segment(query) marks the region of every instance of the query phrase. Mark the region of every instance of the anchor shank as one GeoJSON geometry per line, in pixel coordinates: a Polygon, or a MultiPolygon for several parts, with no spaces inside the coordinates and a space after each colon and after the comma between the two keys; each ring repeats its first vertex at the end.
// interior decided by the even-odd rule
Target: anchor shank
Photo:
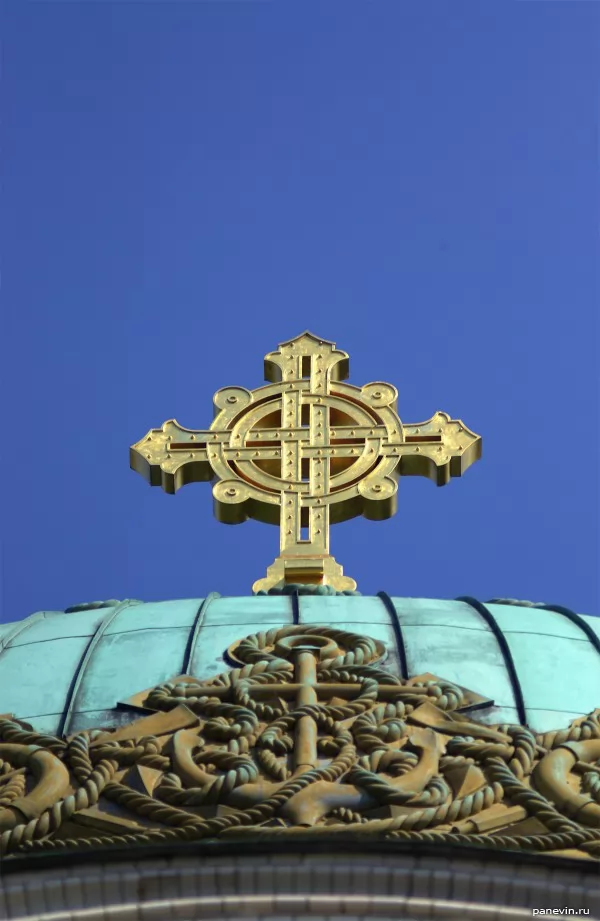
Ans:
{"type": "MultiPolygon", "coordinates": [[[[295,735],[294,762],[295,773],[301,773],[316,766],[317,762],[317,727],[313,718],[307,715],[300,718],[296,726],[295,735]]],[[[296,698],[296,707],[318,704],[318,697],[315,686],[317,681],[316,660],[312,651],[299,649],[294,656],[294,664],[297,683],[300,685],[296,698]]]]}

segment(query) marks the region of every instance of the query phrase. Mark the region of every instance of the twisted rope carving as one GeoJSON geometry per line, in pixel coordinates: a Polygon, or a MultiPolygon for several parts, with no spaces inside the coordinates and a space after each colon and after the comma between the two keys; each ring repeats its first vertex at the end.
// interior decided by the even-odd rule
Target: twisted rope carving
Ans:
{"type": "Polygon", "coordinates": [[[246,664],[252,664],[263,661],[275,662],[280,669],[285,661],[271,652],[277,641],[291,636],[307,634],[333,640],[338,646],[349,650],[343,654],[326,659],[321,663],[323,668],[339,668],[367,664],[378,659],[380,654],[375,641],[368,637],[328,627],[317,627],[291,626],[283,628],[276,628],[250,636],[240,641],[235,651],[236,657],[246,664]]]}
{"type": "Polygon", "coordinates": [[[216,768],[227,771],[227,773],[213,778],[203,788],[189,788],[185,790],[181,789],[179,779],[173,774],[166,775],[155,791],[155,795],[167,803],[178,806],[196,806],[216,804],[222,800],[237,787],[245,783],[249,783],[258,779],[258,768],[249,757],[239,756],[226,752],[208,751],[201,753],[201,758],[195,758],[196,763],[213,764],[216,768]]]}
{"type": "Polygon", "coordinates": [[[59,755],[63,753],[66,747],[66,743],[62,740],[56,737],[45,734],[35,732],[30,727],[26,729],[19,721],[5,719],[7,720],[0,720],[0,740],[10,743],[15,743],[25,745],[37,745],[59,755]]]}
{"type": "Polygon", "coordinates": [[[597,710],[590,714],[579,724],[563,730],[550,731],[539,735],[537,738],[537,743],[546,749],[554,749],[564,742],[579,741],[583,741],[599,737],[600,731],[600,710],[597,710]]]}
{"type": "Polygon", "coordinates": [[[21,768],[13,772],[7,782],[0,785],[0,806],[10,805],[14,800],[20,797],[24,794],[26,786],[25,768],[21,768]]]}
{"type": "Polygon", "coordinates": [[[593,772],[587,772],[583,774],[581,782],[581,790],[586,793],[597,802],[600,802],[600,774],[593,772]]]}
{"type": "Polygon", "coordinates": [[[500,835],[488,836],[481,834],[469,834],[425,831],[421,832],[398,830],[390,834],[391,838],[431,843],[441,843],[471,845],[478,845],[497,850],[514,849],[522,849],[528,851],[546,852],[571,848],[582,847],[585,838],[577,832],[558,834],[519,836],[500,835]]]}
{"type": "MultiPolygon", "coordinates": [[[[456,728],[471,735],[452,735],[452,720],[446,717],[464,704],[464,693],[450,682],[427,679],[403,681],[378,666],[382,648],[373,640],[333,628],[295,626],[261,632],[240,642],[234,652],[242,667],[204,682],[194,680],[164,683],[150,692],[144,703],[162,712],[184,704],[198,715],[199,726],[182,734],[189,744],[187,776],[176,773],[171,747],[152,734],[121,741],[100,730],[80,732],[67,741],[39,733],[15,720],[0,720],[0,855],[73,847],[80,848],[213,838],[235,829],[263,827],[275,836],[289,833],[297,803],[316,803],[331,790],[337,805],[315,809],[316,830],[408,840],[479,844],[492,848],[518,848],[540,852],[574,848],[600,858],[600,833],[579,823],[576,808],[565,814],[560,802],[551,802],[530,784],[539,763],[562,744],[600,739],[600,710],[566,730],[534,735],[527,727],[508,725],[494,726],[497,741],[463,713],[454,718],[456,728]],[[354,686],[350,699],[295,705],[278,696],[254,698],[253,687],[286,686],[295,680],[292,664],[274,652],[281,639],[306,633],[331,641],[336,652],[317,665],[317,682],[354,686]],[[27,798],[29,762],[40,749],[50,753],[69,770],[75,790],[32,817],[18,808],[27,798]],[[53,833],[81,810],[97,805],[103,796],[149,827],[120,834],[99,834],[91,838],[58,840],[53,833]],[[509,817],[505,833],[490,835],[478,832],[489,808],[501,803],[538,819],[548,831],[533,835],[511,835],[509,817]],[[297,727],[309,720],[314,727],[318,756],[331,762],[309,769],[293,769],[290,763],[297,727]],[[146,766],[162,773],[151,795],[132,789],[114,775],[134,765],[146,766]],[[446,775],[455,768],[465,768],[471,791],[457,798],[452,794],[446,775]],[[440,712],[440,722],[432,724],[446,742],[438,750],[432,745],[433,729],[423,729],[423,713],[431,714],[431,704],[440,712]],[[428,706],[421,713],[416,728],[411,715],[426,701],[428,706]],[[246,803],[216,814],[217,806],[246,803]],[[353,807],[366,801],[366,815],[353,807]],[[202,816],[188,810],[210,807],[202,816]],[[385,700],[380,700],[380,686],[385,685],[385,700]]],[[[600,802],[600,767],[577,760],[573,770],[581,776],[580,791],[592,804],[600,802]]],[[[502,813],[491,813],[500,817],[494,829],[502,828],[502,813]]]]}
{"type": "Polygon", "coordinates": [[[359,813],[345,807],[340,807],[331,811],[329,815],[331,818],[335,818],[346,824],[366,824],[370,820],[359,813]]]}
{"type": "Polygon", "coordinates": [[[78,734],[67,746],[66,757],[76,778],[81,785],[76,792],[59,801],[26,824],[18,824],[13,828],[2,833],[0,837],[0,856],[3,856],[35,840],[42,839],[56,830],[75,813],[97,803],[101,793],[119,765],[115,761],[102,759],[93,767],[89,754],[90,733],[83,732],[78,734]]]}

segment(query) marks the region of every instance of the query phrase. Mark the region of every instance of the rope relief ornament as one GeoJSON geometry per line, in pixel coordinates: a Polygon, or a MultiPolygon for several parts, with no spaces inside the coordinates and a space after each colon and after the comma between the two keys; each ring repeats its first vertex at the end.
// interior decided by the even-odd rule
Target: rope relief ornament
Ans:
{"type": "Polygon", "coordinates": [[[365,636],[327,627],[293,626],[268,630],[240,640],[227,651],[234,668],[205,682],[185,674],[130,699],[149,715],[119,729],[82,731],[66,739],[39,734],[17,720],[0,718],[0,852],[4,858],[39,850],[223,838],[336,835],[476,844],[490,848],[512,848],[587,858],[600,857],[600,710],[573,722],[570,729],[537,735],[521,725],[484,725],[473,720],[468,709],[483,698],[432,674],[401,680],[384,668],[384,644],[365,636]]]}

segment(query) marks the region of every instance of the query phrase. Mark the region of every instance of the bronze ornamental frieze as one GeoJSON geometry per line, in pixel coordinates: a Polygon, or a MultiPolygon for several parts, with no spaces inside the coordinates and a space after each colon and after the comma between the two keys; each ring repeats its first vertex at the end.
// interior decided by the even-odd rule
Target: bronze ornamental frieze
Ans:
{"type": "Polygon", "coordinates": [[[568,729],[538,734],[521,725],[487,725],[477,719],[493,701],[430,673],[402,680],[385,669],[385,646],[372,638],[327,627],[287,626],[245,637],[227,651],[235,667],[205,682],[186,674],[135,695],[122,705],[144,714],[128,725],[112,730],[94,729],[63,738],[40,734],[6,714],[0,721],[0,847],[4,860],[36,851],[220,839],[335,836],[466,844],[592,859],[600,857],[600,709],[573,722],[568,729]]]}

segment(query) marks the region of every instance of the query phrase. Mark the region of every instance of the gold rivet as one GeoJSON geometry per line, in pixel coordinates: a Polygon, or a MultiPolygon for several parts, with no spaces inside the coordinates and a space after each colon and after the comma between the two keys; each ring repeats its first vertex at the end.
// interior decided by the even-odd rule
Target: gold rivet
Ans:
{"type": "Polygon", "coordinates": [[[228,397],[227,398],[227,402],[231,404],[235,404],[238,400],[237,396],[231,395],[228,397]]]}
{"type": "Polygon", "coordinates": [[[372,488],[374,492],[379,492],[383,489],[382,488],[381,484],[374,484],[372,488]]]}
{"type": "Polygon", "coordinates": [[[226,495],[230,496],[235,496],[236,494],[236,489],[234,488],[230,488],[226,490],[226,495]]]}

